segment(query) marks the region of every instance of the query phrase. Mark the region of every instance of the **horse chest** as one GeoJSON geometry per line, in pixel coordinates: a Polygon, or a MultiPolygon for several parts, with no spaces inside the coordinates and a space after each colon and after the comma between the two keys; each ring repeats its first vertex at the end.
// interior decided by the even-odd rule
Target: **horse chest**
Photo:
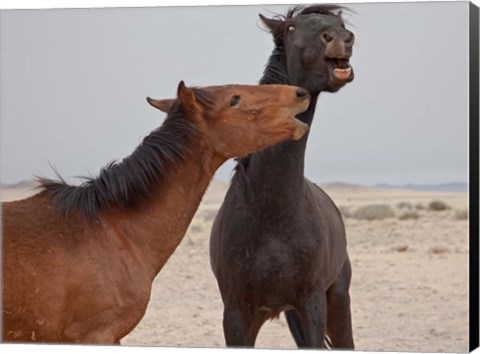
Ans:
{"type": "Polygon", "coordinates": [[[332,240],[316,223],[306,223],[296,219],[284,219],[284,222],[260,223],[253,224],[241,235],[234,238],[238,242],[233,252],[227,257],[238,275],[243,274],[241,277],[247,282],[251,283],[253,288],[262,289],[266,292],[277,292],[285,287],[294,288],[305,288],[309,284],[304,284],[304,280],[314,281],[323,276],[328,276],[328,271],[322,271],[330,268],[332,240]]]}
{"type": "Polygon", "coordinates": [[[321,243],[317,240],[309,239],[307,243],[296,239],[294,234],[287,240],[281,238],[267,237],[245,247],[245,253],[249,261],[247,265],[250,276],[259,282],[274,283],[294,282],[296,278],[300,277],[306,270],[310,271],[311,268],[317,268],[320,266],[319,261],[322,257],[321,250],[321,243]]]}

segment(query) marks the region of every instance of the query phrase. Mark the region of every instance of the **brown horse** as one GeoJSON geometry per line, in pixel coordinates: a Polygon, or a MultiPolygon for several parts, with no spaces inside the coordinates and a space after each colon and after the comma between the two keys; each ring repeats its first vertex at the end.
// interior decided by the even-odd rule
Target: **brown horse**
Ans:
{"type": "Polygon", "coordinates": [[[117,343],[135,327],[143,317],[149,300],[152,282],[181,241],[214,172],[228,158],[244,155],[287,139],[300,139],[308,129],[307,125],[295,119],[295,115],[306,110],[310,100],[307,90],[287,85],[257,86],[232,85],[203,88],[187,88],[181,81],[176,100],[147,100],[152,106],[169,113],[163,125],[149,134],[130,156],[118,163],[111,164],[102,169],[98,177],[89,179],[79,186],[71,186],[62,181],[40,179],[41,192],[27,199],[3,204],[3,341],[13,341],[101,343],[110,344],[117,343]]]}

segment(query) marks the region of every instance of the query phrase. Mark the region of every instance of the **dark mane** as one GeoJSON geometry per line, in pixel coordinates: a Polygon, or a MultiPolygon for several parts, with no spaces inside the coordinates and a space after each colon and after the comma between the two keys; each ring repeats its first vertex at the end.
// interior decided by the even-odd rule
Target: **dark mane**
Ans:
{"type": "Polygon", "coordinates": [[[275,43],[278,48],[282,48],[283,44],[283,38],[282,38],[285,28],[285,27],[289,25],[289,20],[295,17],[303,15],[311,14],[334,15],[338,15],[333,11],[344,10],[350,10],[343,6],[332,4],[317,4],[306,7],[299,5],[289,9],[286,15],[278,15],[273,18],[283,21],[282,23],[277,26],[272,34],[274,38],[275,43]]]}
{"type": "Polygon", "coordinates": [[[314,13],[319,14],[331,15],[335,15],[334,11],[341,10],[346,10],[347,8],[343,6],[339,5],[331,4],[317,4],[306,7],[300,6],[296,6],[290,9],[287,13],[286,18],[292,18],[298,15],[302,15],[314,13]]]}
{"type": "MultiPolygon", "coordinates": [[[[183,109],[179,103],[174,104],[162,126],[151,132],[134,151],[131,155],[125,158],[120,162],[113,162],[102,168],[98,177],[88,178],[79,186],[68,185],[57,172],[58,180],[53,180],[37,177],[39,187],[53,199],[56,206],[63,214],[67,216],[76,210],[89,219],[97,219],[100,213],[116,207],[126,210],[134,208],[144,201],[152,198],[152,190],[166,179],[169,168],[176,165],[190,155],[195,154],[196,146],[194,142],[199,140],[200,133],[197,127],[186,118],[183,109]]],[[[209,106],[212,100],[207,94],[200,90],[194,89],[196,97],[201,103],[209,106]]]]}
{"type": "Polygon", "coordinates": [[[259,82],[261,84],[282,84],[291,85],[285,65],[281,59],[283,53],[283,49],[275,48],[272,53],[265,67],[264,71],[263,76],[259,82]]]}

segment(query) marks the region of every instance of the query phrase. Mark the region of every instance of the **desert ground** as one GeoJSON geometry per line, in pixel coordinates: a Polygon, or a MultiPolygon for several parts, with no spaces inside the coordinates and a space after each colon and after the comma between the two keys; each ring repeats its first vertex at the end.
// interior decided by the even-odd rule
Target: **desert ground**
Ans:
{"type": "MultiPolygon", "coordinates": [[[[353,269],[351,292],[353,331],[357,350],[369,351],[467,352],[469,323],[468,288],[469,260],[468,237],[468,194],[461,192],[422,192],[396,189],[383,189],[336,183],[322,186],[342,210],[347,230],[348,248],[353,269]],[[391,215],[381,220],[367,220],[360,212],[361,206],[380,205],[388,209],[391,215]],[[430,211],[429,205],[433,200],[441,201],[450,207],[445,210],[430,211]]],[[[122,345],[135,346],[225,347],[222,326],[223,306],[215,279],[210,269],[208,246],[211,225],[228,187],[226,183],[213,180],[184,239],[154,282],[149,305],[145,316],[138,326],[122,340],[122,345]]],[[[283,316],[267,323],[262,327],[255,348],[296,348],[283,316]]],[[[33,191],[23,188],[2,188],[1,200],[12,200],[27,197],[33,191]]]]}

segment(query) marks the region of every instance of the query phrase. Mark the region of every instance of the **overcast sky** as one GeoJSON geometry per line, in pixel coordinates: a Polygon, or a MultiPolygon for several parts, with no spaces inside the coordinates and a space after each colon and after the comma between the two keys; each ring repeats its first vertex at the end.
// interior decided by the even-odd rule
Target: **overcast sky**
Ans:
{"type": "MultiPolygon", "coordinates": [[[[259,28],[258,13],[269,15],[286,12],[288,5],[258,5],[252,6],[126,8],[120,9],[11,10],[1,12],[1,102],[1,183],[12,183],[38,175],[54,177],[49,162],[68,180],[75,183],[73,176],[96,175],[104,164],[129,155],[146,134],[161,124],[165,116],[147,105],[145,97],[165,98],[174,96],[178,82],[184,79],[187,85],[256,84],[273,47],[270,34],[259,28]]],[[[356,75],[353,82],[335,94],[321,93],[307,147],[306,176],[319,183],[338,181],[363,184],[386,183],[439,183],[468,180],[468,2],[442,2],[438,3],[369,3],[348,5],[356,12],[348,18],[348,26],[356,35],[352,64],[356,75]]],[[[216,179],[229,180],[234,163],[228,162],[217,172],[216,179]]]]}

